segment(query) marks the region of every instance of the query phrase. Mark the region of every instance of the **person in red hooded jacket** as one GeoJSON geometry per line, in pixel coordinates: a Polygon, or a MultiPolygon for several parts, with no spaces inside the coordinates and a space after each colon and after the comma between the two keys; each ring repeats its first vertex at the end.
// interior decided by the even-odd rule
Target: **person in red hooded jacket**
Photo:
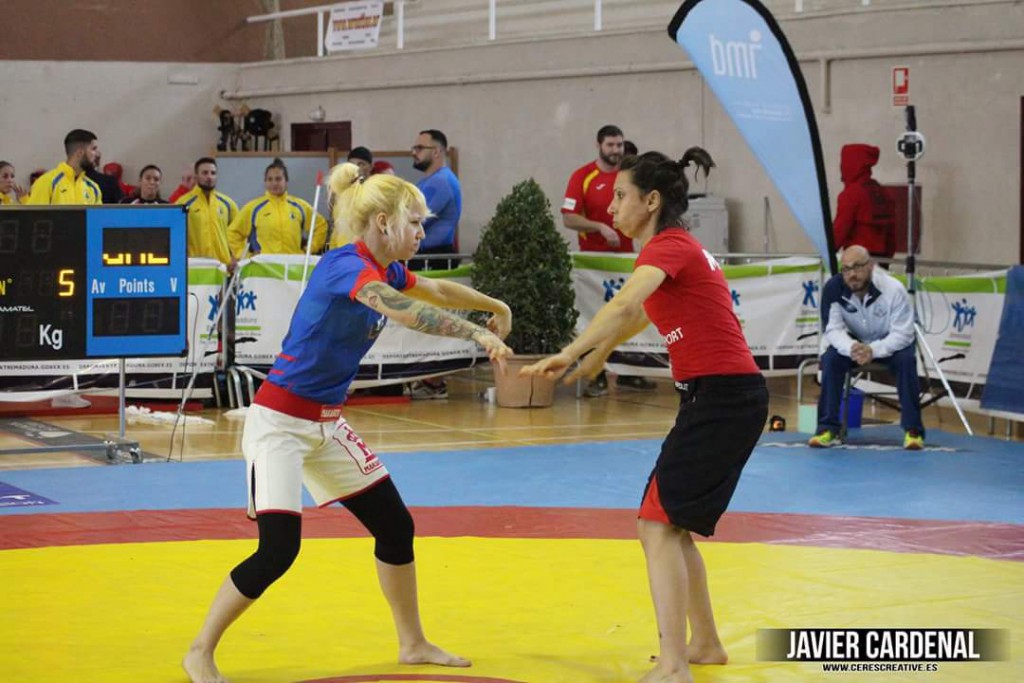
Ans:
{"type": "Polygon", "coordinates": [[[891,258],[895,252],[895,204],[876,180],[871,177],[871,169],[879,160],[879,147],[863,144],[850,144],[842,146],[840,164],[842,181],[845,185],[838,198],[838,204],[833,226],[833,232],[836,248],[844,248],[856,244],[865,247],[872,256],[891,258]]]}
{"type": "Polygon", "coordinates": [[[111,176],[115,178],[121,190],[123,198],[137,196],[138,188],[128,184],[123,181],[123,167],[120,163],[112,162],[104,165],[102,170],[104,174],[111,176]]]}

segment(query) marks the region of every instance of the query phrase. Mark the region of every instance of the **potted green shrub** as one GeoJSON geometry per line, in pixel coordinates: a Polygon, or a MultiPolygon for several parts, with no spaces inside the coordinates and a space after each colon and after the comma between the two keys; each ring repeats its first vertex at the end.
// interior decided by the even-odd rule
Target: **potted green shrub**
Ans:
{"type": "Polygon", "coordinates": [[[566,243],[555,227],[550,204],[541,187],[532,178],[516,184],[511,193],[500,201],[490,222],[485,227],[473,260],[472,283],[474,288],[506,302],[513,311],[513,328],[506,343],[518,354],[506,375],[495,371],[498,405],[505,407],[529,407],[548,406],[553,402],[554,382],[543,378],[522,378],[518,376],[519,367],[531,362],[541,355],[556,353],[573,338],[578,313],[574,307],[574,293],[571,276],[572,262],[566,243]]]}

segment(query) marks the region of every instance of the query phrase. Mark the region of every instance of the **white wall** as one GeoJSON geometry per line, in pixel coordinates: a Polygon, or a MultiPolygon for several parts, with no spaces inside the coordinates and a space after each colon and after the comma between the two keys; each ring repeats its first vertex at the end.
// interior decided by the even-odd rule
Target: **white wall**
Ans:
{"type": "MultiPolygon", "coordinates": [[[[440,127],[459,149],[465,204],[461,247],[471,251],[499,199],[518,181],[533,175],[557,208],[570,171],[594,157],[594,132],[606,122],[618,123],[641,148],[680,153],[691,144],[703,144],[719,162],[707,189],[729,199],[733,251],[762,250],[765,196],[772,206],[772,250],[808,252],[812,249],[762,170],[684,55],[663,32],[674,3],[633,4],[632,26],[641,7],[650,30],[606,31],[596,34],[577,25],[588,20],[584,3],[576,2],[573,16],[541,14],[534,24],[540,33],[574,31],[576,35],[477,43],[460,47],[395,50],[391,42],[370,54],[243,65],[0,62],[0,157],[15,162],[22,177],[34,166],[51,167],[62,158],[61,138],[70,127],[89,127],[100,135],[105,161],[121,161],[131,173],[152,160],[165,168],[165,192],[172,190],[182,167],[213,147],[217,138],[213,106],[246,103],[273,111],[284,139],[292,122],[306,122],[308,111],[322,104],[329,120],[352,120],[354,144],[389,150],[408,148],[420,128],[440,127]],[[169,73],[197,74],[197,86],[167,85],[169,73]],[[216,97],[223,88],[230,102],[216,97]]],[[[856,1],[852,11],[782,15],[782,26],[800,59],[817,112],[833,206],[839,190],[838,149],[846,142],[869,142],[883,148],[876,176],[884,182],[905,182],[905,167],[895,151],[895,140],[903,131],[902,112],[889,102],[890,68],[899,64],[911,67],[911,94],[929,150],[918,166],[918,180],[924,188],[924,256],[944,260],[1011,263],[1019,252],[1020,99],[1024,92],[1024,4],[992,0],[934,0],[907,10],[876,2],[865,12],[856,1]],[[829,58],[830,88],[822,88],[819,67],[821,58],[829,58]]],[[[469,0],[436,0],[411,5],[407,12],[441,11],[469,0]]],[[[609,2],[605,28],[625,5],[609,2]]],[[[528,22],[520,16],[515,27],[523,35],[528,22]]]]}
{"type": "Polygon", "coordinates": [[[164,170],[163,193],[167,197],[177,185],[184,168],[216,147],[218,137],[213,109],[220,102],[219,92],[232,83],[239,66],[228,64],[193,64],[90,62],[0,61],[0,157],[14,163],[21,183],[26,183],[29,174],[35,167],[51,169],[64,159],[63,138],[72,128],[84,128],[98,134],[103,163],[118,162],[125,167],[125,179],[134,185],[142,166],[154,162],[164,170]],[[169,78],[198,81],[195,85],[170,85],[169,78]]]}
{"type": "MultiPolygon", "coordinates": [[[[460,152],[460,174],[464,190],[463,249],[471,249],[499,199],[519,180],[534,175],[557,209],[569,172],[595,156],[593,135],[603,123],[618,123],[640,147],[678,154],[692,144],[703,144],[719,162],[708,189],[729,199],[733,251],[762,250],[765,196],[772,207],[771,247],[777,251],[811,251],[810,245],[749,150],[683,54],[664,32],[667,15],[657,29],[479,43],[444,49],[383,49],[372,54],[243,66],[237,91],[227,94],[279,113],[286,129],[320,104],[331,119],[353,121],[353,142],[384,150],[409,147],[419,128],[440,127],[460,152]]],[[[847,142],[868,142],[883,149],[876,175],[883,182],[906,182],[905,165],[894,149],[903,128],[903,111],[890,104],[891,66],[911,67],[911,96],[929,144],[925,158],[918,164],[918,181],[924,189],[924,256],[937,259],[999,263],[1016,261],[1019,237],[1019,110],[1024,88],[1024,3],[943,0],[900,10],[884,9],[790,16],[781,22],[800,60],[818,116],[833,208],[839,190],[839,149],[847,142]],[[830,88],[821,87],[820,59],[829,59],[830,88]]]]}

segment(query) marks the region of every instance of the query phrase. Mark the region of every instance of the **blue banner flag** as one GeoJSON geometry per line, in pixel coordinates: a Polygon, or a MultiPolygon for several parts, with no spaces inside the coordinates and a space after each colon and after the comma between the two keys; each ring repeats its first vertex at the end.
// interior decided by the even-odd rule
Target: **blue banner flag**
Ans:
{"type": "Polygon", "coordinates": [[[996,342],[981,402],[981,408],[1019,413],[1024,413],[1024,392],[1020,391],[1024,383],[1024,291],[1024,265],[1010,267],[1006,279],[1006,293],[996,342]]]}
{"type": "Polygon", "coordinates": [[[832,272],[836,272],[835,251],[832,238],[831,215],[821,147],[813,110],[804,80],[795,56],[780,28],[768,10],[758,0],[686,0],[669,25],[668,33],[687,53],[770,177],[800,225],[832,272]]]}

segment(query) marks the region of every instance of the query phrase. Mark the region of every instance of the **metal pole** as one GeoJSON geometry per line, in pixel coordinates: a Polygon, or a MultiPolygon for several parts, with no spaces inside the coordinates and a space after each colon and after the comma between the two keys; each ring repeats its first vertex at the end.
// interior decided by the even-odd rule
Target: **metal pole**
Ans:
{"type": "Polygon", "coordinates": [[[949,384],[946,377],[927,344],[923,331],[915,321],[914,328],[920,343],[920,347],[924,350],[936,371],[939,376],[940,380],[956,411],[968,435],[973,436],[973,432],[960,406],[958,401],[949,384]]]}
{"type": "Polygon", "coordinates": [[[489,0],[489,40],[494,41],[496,38],[496,0],[489,0]]]}
{"type": "Polygon", "coordinates": [[[916,285],[915,278],[916,267],[915,260],[914,229],[914,207],[915,193],[916,163],[913,159],[907,161],[908,185],[907,210],[907,254],[906,269],[908,292],[910,298],[912,313],[912,318],[916,323],[917,319],[916,285]]]}
{"type": "Polygon", "coordinates": [[[119,433],[120,438],[124,440],[126,433],[126,417],[125,413],[126,407],[126,361],[123,357],[119,359],[119,433]]]}
{"type": "Polygon", "coordinates": [[[325,52],[324,41],[325,41],[324,34],[324,16],[323,12],[317,12],[317,57],[323,57],[325,52]]]}
{"type": "Polygon", "coordinates": [[[311,247],[315,234],[316,220],[319,200],[323,183],[323,174],[322,171],[317,174],[315,191],[308,233],[305,257],[303,266],[302,279],[300,285],[300,297],[306,287],[307,281],[308,268],[311,257],[311,247]]]}
{"type": "Polygon", "coordinates": [[[595,0],[594,19],[594,31],[601,31],[603,22],[602,11],[602,0],[595,0]]]}
{"type": "Polygon", "coordinates": [[[399,0],[396,4],[396,13],[397,31],[396,48],[400,50],[404,48],[404,0],[399,0]]]}

